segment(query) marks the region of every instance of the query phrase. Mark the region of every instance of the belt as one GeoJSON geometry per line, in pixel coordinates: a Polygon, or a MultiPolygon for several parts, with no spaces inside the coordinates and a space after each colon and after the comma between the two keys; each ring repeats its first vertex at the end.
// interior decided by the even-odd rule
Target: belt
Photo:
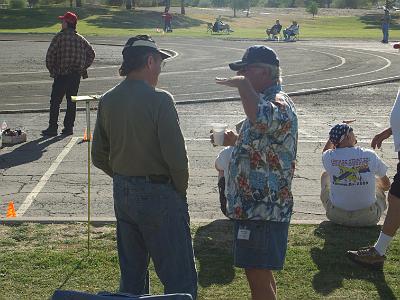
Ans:
{"type": "Polygon", "coordinates": [[[146,176],[134,176],[132,177],[143,179],[147,182],[158,184],[167,184],[172,182],[171,178],[169,176],[163,175],[148,175],[146,176]]]}

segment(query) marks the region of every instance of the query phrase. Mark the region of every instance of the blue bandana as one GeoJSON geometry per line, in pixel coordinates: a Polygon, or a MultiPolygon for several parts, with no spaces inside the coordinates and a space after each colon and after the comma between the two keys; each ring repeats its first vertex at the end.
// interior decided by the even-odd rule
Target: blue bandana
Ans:
{"type": "Polygon", "coordinates": [[[337,124],[333,127],[332,128],[329,133],[329,139],[336,147],[352,130],[352,128],[347,124],[343,123],[341,124],[337,124]]]}

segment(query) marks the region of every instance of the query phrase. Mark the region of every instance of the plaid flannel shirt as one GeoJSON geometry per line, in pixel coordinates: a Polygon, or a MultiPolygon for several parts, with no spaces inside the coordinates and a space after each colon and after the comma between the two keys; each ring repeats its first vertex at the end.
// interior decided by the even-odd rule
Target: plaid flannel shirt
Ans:
{"type": "Polygon", "coordinates": [[[95,53],[93,48],[88,41],[74,30],[66,28],[55,35],[48,49],[46,57],[46,66],[50,73],[50,77],[54,78],[60,75],[65,75],[77,72],[83,76],[83,78],[87,78],[87,68],[89,68],[95,57],[95,53]]]}

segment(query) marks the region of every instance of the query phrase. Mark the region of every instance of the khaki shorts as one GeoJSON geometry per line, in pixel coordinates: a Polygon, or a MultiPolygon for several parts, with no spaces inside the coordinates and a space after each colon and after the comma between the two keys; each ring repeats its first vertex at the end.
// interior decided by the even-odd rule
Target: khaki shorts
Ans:
{"type": "Polygon", "coordinates": [[[326,215],[329,220],[333,222],[341,225],[358,227],[367,226],[372,226],[376,225],[379,221],[383,213],[387,207],[386,200],[386,196],[384,192],[380,190],[376,189],[376,197],[377,201],[369,207],[363,209],[352,211],[347,211],[337,207],[333,205],[330,199],[330,185],[329,181],[322,182],[321,191],[321,200],[324,207],[326,211],[326,215]]]}

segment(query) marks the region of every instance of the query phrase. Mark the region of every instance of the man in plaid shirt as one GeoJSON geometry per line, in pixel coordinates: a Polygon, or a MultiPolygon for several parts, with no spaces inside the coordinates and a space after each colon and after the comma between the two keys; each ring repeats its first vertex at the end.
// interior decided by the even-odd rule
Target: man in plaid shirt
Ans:
{"type": "Polygon", "coordinates": [[[64,120],[64,128],[61,134],[68,135],[73,134],[73,130],[76,112],[76,103],[71,101],[71,96],[77,95],[80,83],[81,75],[83,79],[88,78],[87,71],[96,56],[93,48],[87,40],[76,31],[77,17],[73,12],[68,12],[64,15],[59,17],[62,21],[62,29],[53,39],[48,49],[46,57],[46,66],[50,73],[50,77],[54,78],[50,102],[50,112],[49,127],[41,132],[43,136],[56,136],[58,133],[58,120],[60,105],[65,94],[67,102],[67,111],[64,120]]]}

